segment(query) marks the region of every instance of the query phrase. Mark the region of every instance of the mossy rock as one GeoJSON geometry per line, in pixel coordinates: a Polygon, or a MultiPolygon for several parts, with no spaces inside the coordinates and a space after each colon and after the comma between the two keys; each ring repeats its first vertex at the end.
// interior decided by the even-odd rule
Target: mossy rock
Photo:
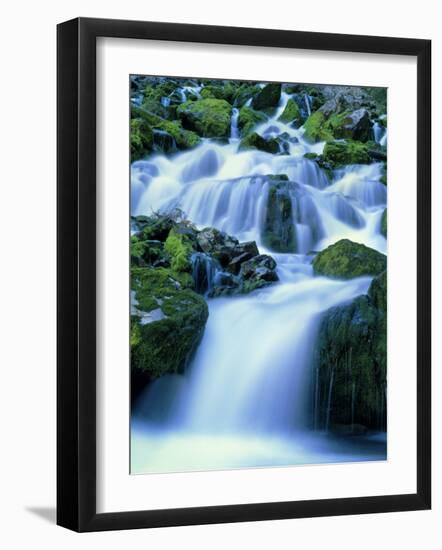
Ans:
{"type": "Polygon", "coordinates": [[[147,379],[152,380],[163,375],[183,372],[188,364],[201,339],[208,316],[207,304],[201,296],[189,289],[183,288],[179,281],[167,269],[131,268],[131,287],[135,294],[134,310],[131,317],[131,369],[133,374],[145,373],[147,379]]]}
{"type": "Polygon", "coordinates": [[[348,304],[332,308],[324,314],[320,326],[316,352],[317,360],[314,378],[317,382],[314,392],[317,400],[314,423],[317,429],[327,428],[333,431],[337,427],[348,426],[351,432],[356,425],[362,425],[367,429],[386,430],[386,371],[387,349],[386,284],[386,277],[385,273],[373,281],[368,295],[360,296],[348,304]]]}
{"type": "Polygon", "coordinates": [[[253,132],[242,139],[239,145],[239,150],[255,149],[269,153],[275,154],[279,152],[280,148],[278,140],[274,139],[266,139],[261,136],[255,132],[253,132]]]}
{"type": "Polygon", "coordinates": [[[235,96],[239,87],[239,84],[233,81],[221,81],[220,83],[214,84],[210,84],[202,88],[200,94],[203,99],[222,99],[227,101],[232,104],[235,96]]]}
{"type": "Polygon", "coordinates": [[[161,241],[151,240],[145,240],[139,239],[136,235],[132,235],[130,245],[131,261],[131,265],[138,266],[169,266],[169,260],[164,250],[164,245],[161,241]]]}
{"type": "Polygon", "coordinates": [[[297,122],[298,124],[301,120],[301,115],[300,110],[298,104],[294,100],[290,98],[287,102],[283,112],[278,119],[282,122],[287,123],[297,122]]]}
{"type": "Polygon", "coordinates": [[[181,121],[184,127],[195,132],[202,137],[227,138],[230,134],[230,122],[232,107],[228,102],[223,99],[202,99],[191,102],[186,102],[179,106],[177,110],[177,115],[181,121]]]}
{"type": "Polygon", "coordinates": [[[132,117],[140,118],[152,129],[158,129],[170,135],[179,149],[184,150],[191,149],[200,143],[201,139],[195,132],[184,129],[179,121],[166,120],[157,115],[142,108],[132,105],[131,111],[132,113],[132,117]]]}
{"type": "Polygon", "coordinates": [[[347,239],[342,239],[317,254],[312,263],[315,274],[346,279],[368,275],[377,275],[386,269],[387,261],[386,256],[377,251],[366,246],[347,239]]]}
{"type": "Polygon", "coordinates": [[[356,141],[347,140],[345,141],[335,141],[326,143],[322,155],[323,161],[327,163],[334,168],[338,168],[352,164],[368,164],[372,162],[367,145],[356,141]]]}
{"type": "Polygon", "coordinates": [[[130,139],[131,163],[142,158],[149,154],[152,150],[153,142],[153,133],[151,128],[147,122],[140,118],[136,118],[130,120],[130,139]]]}
{"type": "Polygon", "coordinates": [[[369,288],[368,294],[374,306],[380,310],[386,313],[387,311],[387,271],[381,272],[381,274],[374,278],[369,288]]]}
{"type": "Polygon", "coordinates": [[[313,143],[320,141],[327,141],[335,139],[333,135],[326,123],[327,119],[326,115],[320,111],[316,111],[309,116],[305,122],[303,126],[305,131],[303,137],[308,141],[313,143]]]}
{"type": "Polygon", "coordinates": [[[258,110],[262,110],[270,108],[277,106],[280,100],[281,94],[281,83],[270,83],[266,85],[253,97],[252,104],[253,109],[258,110]]]}
{"type": "Polygon", "coordinates": [[[243,106],[251,99],[261,91],[259,86],[255,84],[243,83],[237,89],[232,99],[234,106],[239,108],[243,106]]]}
{"type": "Polygon", "coordinates": [[[238,127],[240,130],[242,136],[247,136],[257,125],[262,123],[267,120],[267,116],[261,112],[255,110],[247,106],[243,106],[239,111],[238,120],[238,127]]]}
{"type": "Polygon", "coordinates": [[[386,238],[387,238],[387,209],[384,209],[381,219],[381,226],[380,230],[382,235],[386,238]]]}

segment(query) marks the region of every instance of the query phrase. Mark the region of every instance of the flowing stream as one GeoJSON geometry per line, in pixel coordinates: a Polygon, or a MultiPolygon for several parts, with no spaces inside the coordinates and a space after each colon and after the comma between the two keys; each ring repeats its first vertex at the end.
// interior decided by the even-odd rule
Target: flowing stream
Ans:
{"type": "MultiPolygon", "coordinates": [[[[354,165],[335,172],[332,181],[313,161],[303,158],[306,152],[321,153],[325,143],[309,144],[303,138],[303,131],[278,121],[288,97],[282,93],[281,102],[273,117],[255,130],[266,138],[287,133],[288,154],[274,155],[256,150],[239,151],[238,111],[233,112],[230,138],[224,145],[205,139],[196,149],[169,157],[158,155],[133,163],[131,170],[132,214],[137,215],[179,207],[197,227],[215,227],[243,241],[255,240],[260,252],[272,255],[277,263],[279,282],[248,295],[209,299],[209,316],[204,335],[188,373],[184,376],[164,376],[151,385],[138,403],[132,418],[132,472],[159,472],[384,459],[382,437],[353,438],[344,442],[311,427],[316,425],[312,360],[321,312],[367,292],[371,277],[340,281],[313,275],[310,254],[346,237],[386,253],[386,240],[380,233],[381,216],[386,204],[386,187],[379,181],[382,173],[380,164],[354,165]],[[278,254],[265,249],[261,237],[267,199],[269,174],[286,174],[296,185],[292,191],[296,225],[297,247],[294,253],[278,254]]],[[[216,276],[216,267],[204,264],[208,283],[216,276]]],[[[204,254],[199,254],[193,262],[205,262],[204,254]]]]}

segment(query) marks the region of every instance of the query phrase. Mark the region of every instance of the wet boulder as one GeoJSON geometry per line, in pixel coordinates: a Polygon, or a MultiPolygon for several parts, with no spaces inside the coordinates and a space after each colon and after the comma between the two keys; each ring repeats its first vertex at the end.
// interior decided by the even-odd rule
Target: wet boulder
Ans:
{"type": "Polygon", "coordinates": [[[271,108],[277,106],[280,100],[281,94],[281,83],[270,83],[266,85],[253,97],[252,104],[253,109],[260,110],[271,108]]]}
{"type": "Polygon", "coordinates": [[[348,239],[342,239],[331,245],[317,254],[312,263],[314,274],[345,279],[369,275],[378,275],[386,269],[387,259],[385,255],[360,243],[356,243],[348,239]]]}
{"type": "Polygon", "coordinates": [[[273,182],[269,190],[268,195],[262,234],[262,240],[264,245],[268,248],[276,252],[294,252],[296,248],[296,236],[293,217],[293,207],[291,194],[285,180],[281,180],[281,182],[273,182]]]}
{"type": "Polygon", "coordinates": [[[218,99],[208,98],[195,101],[188,101],[179,106],[177,110],[177,115],[185,128],[194,131],[201,137],[222,138],[228,138],[230,134],[230,123],[232,107],[228,102],[223,99],[218,99]]]}
{"type": "Polygon", "coordinates": [[[345,305],[334,307],[325,312],[322,318],[319,330],[316,361],[314,377],[315,383],[315,414],[314,423],[317,429],[327,429],[340,432],[345,429],[347,433],[357,433],[363,429],[386,430],[386,331],[387,321],[386,298],[386,271],[373,280],[367,295],[360,296],[345,305]]]}

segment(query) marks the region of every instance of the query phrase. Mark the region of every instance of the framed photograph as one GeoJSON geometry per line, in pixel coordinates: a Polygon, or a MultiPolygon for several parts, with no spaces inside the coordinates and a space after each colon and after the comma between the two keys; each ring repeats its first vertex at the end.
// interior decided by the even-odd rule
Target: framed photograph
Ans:
{"type": "Polygon", "coordinates": [[[58,486],[57,524],[78,531],[91,531],[429,509],[431,505],[430,208],[430,41],[425,40],[80,18],[58,25],[58,486]]]}

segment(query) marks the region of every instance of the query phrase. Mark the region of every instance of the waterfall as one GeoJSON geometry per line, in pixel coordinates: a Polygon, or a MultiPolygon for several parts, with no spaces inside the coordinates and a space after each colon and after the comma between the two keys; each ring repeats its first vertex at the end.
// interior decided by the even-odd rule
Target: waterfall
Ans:
{"type": "Polygon", "coordinates": [[[304,99],[308,116],[312,115],[311,114],[311,98],[308,94],[304,94],[304,99]]]}
{"type": "Polygon", "coordinates": [[[191,257],[192,267],[192,275],[195,285],[195,289],[198,293],[203,294],[209,293],[212,289],[217,275],[220,271],[220,266],[212,257],[204,253],[193,253],[191,257]]]}
{"type": "MultiPolygon", "coordinates": [[[[132,214],[137,215],[179,207],[198,228],[214,227],[236,237],[240,241],[256,241],[260,252],[270,254],[276,259],[279,282],[249,294],[232,297],[209,298],[216,277],[224,276],[219,267],[207,254],[195,253],[192,257],[192,274],[197,292],[206,296],[209,309],[209,317],[202,340],[185,376],[166,376],[151,384],[139,401],[133,417],[132,432],[133,456],[141,457],[131,464],[134,471],[176,471],[257,465],[288,464],[341,460],[343,455],[330,448],[325,452],[316,439],[310,440],[305,431],[313,425],[317,438],[321,429],[330,429],[330,411],[335,374],[332,368],[328,389],[320,388],[319,371],[312,369],[313,353],[319,324],[324,311],[367,292],[372,277],[364,277],[343,281],[313,275],[310,252],[320,250],[342,238],[349,238],[385,253],[386,240],[380,233],[380,220],[386,204],[386,187],[381,183],[382,163],[348,166],[328,175],[316,162],[303,157],[308,152],[321,153],[324,144],[311,144],[303,139],[303,132],[277,120],[290,96],[284,94],[274,116],[255,129],[260,135],[285,134],[289,155],[275,155],[257,150],[238,151],[238,110],[233,108],[229,142],[221,143],[205,139],[195,149],[176,153],[172,156],[154,155],[147,161],[134,162],[131,168],[132,214]],[[290,199],[293,228],[296,236],[296,248],[290,252],[276,252],[263,245],[263,234],[268,216],[270,189],[276,189],[290,199]],[[319,391],[328,391],[326,411],[319,410],[319,391]],[[299,434],[295,444],[293,434],[299,434]]],[[[183,88],[179,90],[185,101],[187,93],[196,93],[195,87],[183,88]]],[[[355,390],[353,385],[351,401],[353,423],[355,390]]],[[[311,112],[310,98],[305,94],[306,109],[311,112]]]]}
{"type": "Polygon", "coordinates": [[[233,108],[232,111],[231,122],[230,139],[238,139],[240,136],[238,126],[239,111],[237,108],[233,108]]]}

